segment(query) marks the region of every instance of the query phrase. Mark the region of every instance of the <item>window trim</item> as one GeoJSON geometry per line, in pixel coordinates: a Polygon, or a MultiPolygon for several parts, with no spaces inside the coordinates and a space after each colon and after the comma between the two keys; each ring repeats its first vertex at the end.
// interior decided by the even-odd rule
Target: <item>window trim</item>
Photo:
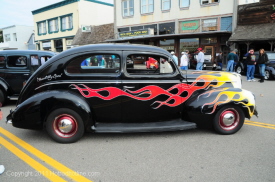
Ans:
{"type": "MultiPolygon", "coordinates": [[[[69,13],[71,14],[67,14],[65,15],[59,16],[60,20],[60,28],[61,32],[69,31],[73,30],[73,13],[69,13]],[[64,18],[66,18],[69,17],[67,18],[71,17],[72,21],[72,26],[70,29],[69,27],[65,29],[63,29],[62,20],[64,18]]],[[[69,20],[68,18],[68,22],[66,21],[66,25],[68,23],[68,26],[69,24],[69,20]]]]}
{"type": "Polygon", "coordinates": [[[171,0],[165,0],[161,0],[161,8],[162,12],[166,12],[171,10],[171,0]],[[163,9],[164,5],[162,5],[166,2],[168,2],[169,1],[169,9],[163,9]]]}
{"type": "Polygon", "coordinates": [[[37,32],[38,36],[45,35],[47,34],[47,30],[46,25],[47,20],[45,20],[37,22],[37,32]],[[42,33],[39,31],[39,25],[43,23],[45,26],[43,27],[45,28],[41,27],[46,31],[42,33]]]}
{"type": "Polygon", "coordinates": [[[133,17],[135,12],[134,11],[135,10],[134,7],[134,0],[123,0],[122,2],[121,0],[122,7],[121,5],[122,9],[122,17],[125,18],[133,17]],[[127,2],[128,7],[127,5],[127,10],[129,14],[129,15],[125,16],[124,13],[124,8],[125,10],[124,6],[124,2],[127,2]],[[133,13],[131,16],[130,13],[130,1],[133,1],[133,8],[132,6],[133,10],[133,13]]]}
{"type": "Polygon", "coordinates": [[[212,0],[200,0],[200,5],[203,6],[207,6],[216,5],[220,3],[220,0],[216,0],[219,2],[210,2],[209,4],[209,1],[214,1],[212,0]],[[203,1],[208,1],[208,3],[203,3],[203,1]]]}
{"type": "Polygon", "coordinates": [[[48,24],[48,30],[49,34],[56,33],[60,32],[59,31],[59,27],[58,23],[59,21],[58,22],[58,17],[54,17],[56,18],[52,18],[47,20],[48,24]],[[50,22],[53,21],[55,20],[55,22],[57,25],[54,27],[58,30],[52,31],[50,29],[50,22]]]}
{"type": "Polygon", "coordinates": [[[28,68],[28,64],[29,56],[27,55],[20,55],[14,54],[16,55],[10,55],[6,57],[6,68],[11,69],[27,69],[28,68]],[[16,67],[8,66],[9,57],[23,57],[23,56],[27,58],[26,61],[26,65],[21,67],[18,67],[14,66],[16,67]]]}
{"type": "Polygon", "coordinates": [[[182,9],[189,9],[190,5],[190,1],[192,0],[187,0],[189,1],[189,5],[185,7],[181,6],[181,1],[183,0],[179,0],[179,8],[182,9]]]}
{"type": "Polygon", "coordinates": [[[146,13],[142,13],[142,0],[140,0],[140,14],[143,15],[153,14],[154,12],[154,0],[152,0],[153,4],[152,5],[153,7],[152,12],[149,12],[149,2],[151,0],[146,0],[147,2],[147,9],[148,11],[146,13]]]}

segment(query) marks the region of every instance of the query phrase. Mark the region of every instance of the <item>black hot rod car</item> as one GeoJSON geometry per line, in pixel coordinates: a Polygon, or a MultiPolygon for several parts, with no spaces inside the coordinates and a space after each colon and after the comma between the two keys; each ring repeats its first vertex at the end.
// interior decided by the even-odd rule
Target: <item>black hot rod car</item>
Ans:
{"type": "Polygon", "coordinates": [[[207,72],[201,71],[183,72],[175,65],[169,52],[158,47],[126,44],[98,44],[74,48],[63,52],[55,56],[38,69],[27,82],[19,97],[16,109],[7,116],[7,122],[12,123],[13,127],[32,129],[45,129],[54,140],[61,143],[67,143],[74,142],[81,138],[85,131],[101,133],[112,132],[148,132],[192,129],[201,124],[210,124],[219,134],[232,134],[236,132],[242,127],[245,117],[249,119],[253,115],[257,115],[254,96],[251,92],[241,88],[241,75],[222,72],[207,72]],[[150,69],[150,63],[154,63],[154,69],[150,69]],[[132,65],[128,66],[130,60],[132,65]]]}

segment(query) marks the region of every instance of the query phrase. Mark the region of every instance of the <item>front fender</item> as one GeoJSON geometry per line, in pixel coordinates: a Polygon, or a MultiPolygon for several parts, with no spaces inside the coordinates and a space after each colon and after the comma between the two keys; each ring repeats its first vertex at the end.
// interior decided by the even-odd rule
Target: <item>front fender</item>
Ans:
{"type": "Polygon", "coordinates": [[[22,103],[18,105],[14,111],[7,117],[7,120],[12,120],[13,127],[32,129],[43,129],[43,124],[47,117],[49,113],[58,108],[68,108],[73,110],[77,112],[82,118],[86,127],[91,121],[91,113],[92,113],[88,104],[83,98],[73,92],[67,91],[61,90],[63,91],[48,91],[37,94],[29,98],[22,103]]]}
{"type": "Polygon", "coordinates": [[[218,89],[213,89],[205,91],[194,97],[190,99],[186,102],[185,107],[189,113],[190,112],[191,112],[196,115],[196,114],[200,115],[211,114],[215,113],[220,107],[226,104],[233,104],[240,105],[244,112],[246,117],[249,118],[257,114],[255,103],[255,98],[253,94],[249,91],[243,89],[237,88],[216,88],[218,89]]]}

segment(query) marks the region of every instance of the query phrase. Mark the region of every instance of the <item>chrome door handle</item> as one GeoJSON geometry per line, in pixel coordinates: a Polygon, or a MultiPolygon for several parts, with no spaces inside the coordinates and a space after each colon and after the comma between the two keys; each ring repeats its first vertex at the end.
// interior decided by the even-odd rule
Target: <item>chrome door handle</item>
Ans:
{"type": "Polygon", "coordinates": [[[123,89],[136,88],[133,86],[123,86],[123,89]]]}

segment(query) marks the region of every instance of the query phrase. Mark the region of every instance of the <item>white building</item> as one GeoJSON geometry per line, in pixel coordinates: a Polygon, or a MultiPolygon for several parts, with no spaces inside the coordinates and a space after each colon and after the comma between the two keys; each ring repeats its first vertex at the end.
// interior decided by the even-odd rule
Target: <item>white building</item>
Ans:
{"type": "Polygon", "coordinates": [[[14,26],[10,26],[2,28],[3,34],[4,43],[0,43],[0,50],[15,49],[25,50],[29,49],[28,44],[30,37],[33,33],[34,31],[34,27],[32,26],[16,25],[12,25],[14,26]]]}
{"type": "Polygon", "coordinates": [[[113,4],[108,3],[97,0],[65,0],[33,11],[32,11],[35,27],[35,39],[37,42],[37,50],[49,50],[60,52],[67,49],[71,47],[72,41],[78,30],[82,27],[86,27],[112,23],[114,22],[114,10],[113,4]]]}

